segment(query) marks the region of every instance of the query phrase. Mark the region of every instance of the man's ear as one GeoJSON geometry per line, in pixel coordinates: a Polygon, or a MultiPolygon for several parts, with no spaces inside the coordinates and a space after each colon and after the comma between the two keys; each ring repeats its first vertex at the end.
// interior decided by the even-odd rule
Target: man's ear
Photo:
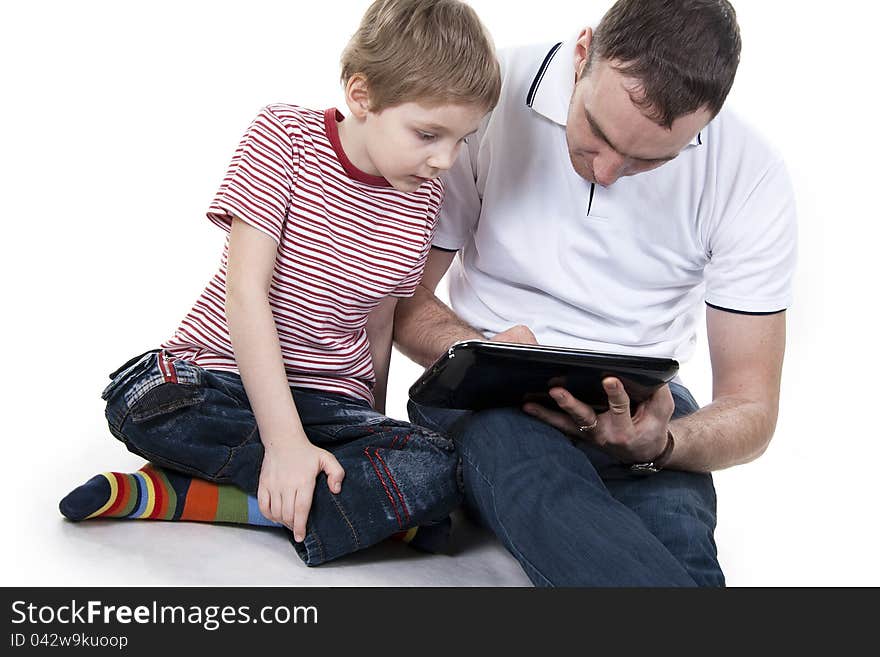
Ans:
{"type": "Polygon", "coordinates": [[[587,27],[582,30],[577,39],[575,47],[574,60],[574,65],[576,77],[576,81],[579,81],[583,73],[585,67],[588,62],[593,33],[591,27],[587,27]]]}
{"type": "Polygon", "coordinates": [[[351,76],[348,81],[345,88],[345,97],[346,103],[353,116],[363,120],[369,112],[371,107],[369,88],[366,78],[363,74],[358,73],[351,76]]]}

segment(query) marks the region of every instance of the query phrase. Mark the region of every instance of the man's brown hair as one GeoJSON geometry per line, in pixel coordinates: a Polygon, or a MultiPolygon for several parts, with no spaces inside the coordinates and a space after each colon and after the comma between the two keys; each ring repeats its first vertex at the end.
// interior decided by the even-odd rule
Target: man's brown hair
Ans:
{"type": "Polygon", "coordinates": [[[638,86],[630,92],[632,100],[657,124],[670,128],[675,119],[705,107],[714,115],[719,112],[732,86],[740,59],[741,39],[734,9],[727,0],[619,0],[605,15],[596,29],[589,50],[588,69],[596,59],[606,61],[625,76],[637,80],[638,86]]]}
{"type": "Polygon", "coordinates": [[[472,8],[457,0],[376,0],[368,9],[342,56],[342,81],[344,85],[355,74],[364,74],[370,93],[371,111],[378,112],[385,108],[407,102],[418,102],[429,105],[442,104],[463,104],[483,107],[488,111],[496,106],[501,88],[500,70],[491,38],[472,8]]]}

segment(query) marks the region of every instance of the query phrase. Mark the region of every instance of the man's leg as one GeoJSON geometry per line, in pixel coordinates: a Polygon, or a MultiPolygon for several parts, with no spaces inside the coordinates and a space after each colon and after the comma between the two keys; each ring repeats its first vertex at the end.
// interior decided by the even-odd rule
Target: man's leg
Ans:
{"type": "MultiPolygon", "coordinates": [[[[708,474],[666,470],[647,476],[632,476],[613,464],[603,468],[599,461],[601,457],[594,457],[593,461],[599,470],[610,493],[638,515],[651,533],[657,537],[700,586],[723,586],[725,582],[723,573],[718,563],[714,532],[716,524],[716,499],[712,476],[708,474]]],[[[672,384],[671,388],[676,405],[674,418],[691,414],[698,409],[697,403],[683,386],[672,384]]],[[[596,453],[586,448],[586,453],[596,453]]]]}
{"type": "MultiPolygon", "coordinates": [[[[589,459],[557,430],[515,409],[499,409],[456,418],[449,428],[462,459],[466,502],[475,516],[498,536],[536,585],[589,586],[694,586],[694,581],[656,537],[651,534],[636,514],[611,496],[589,459]]],[[[419,408],[420,413],[431,415],[430,409],[419,408]]]]}

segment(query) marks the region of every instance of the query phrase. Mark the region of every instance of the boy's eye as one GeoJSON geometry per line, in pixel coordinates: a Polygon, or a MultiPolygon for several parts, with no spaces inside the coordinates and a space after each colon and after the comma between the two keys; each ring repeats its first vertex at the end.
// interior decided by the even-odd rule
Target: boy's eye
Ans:
{"type": "Polygon", "coordinates": [[[436,137],[435,135],[428,133],[423,132],[421,131],[417,131],[417,133],[420,139],[424,141],[433,141],[436,137]]]}

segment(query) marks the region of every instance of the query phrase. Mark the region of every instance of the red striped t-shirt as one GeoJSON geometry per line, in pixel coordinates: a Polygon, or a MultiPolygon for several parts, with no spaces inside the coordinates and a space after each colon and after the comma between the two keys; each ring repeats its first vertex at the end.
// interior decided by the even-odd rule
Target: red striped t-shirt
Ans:
{"type": "MultiPolygon", "coordinates": [[[[365,327],[368,315],[385,296],[411,297],[421,279],[444,190],[439,180],[427,182],[412,194],[395,190],[385,179],[360,172],[345,156],[339,138],[337,121],[343,118],[334,108],[323,112],[279,104],[263,108],[243,137],[206,216],[214,223],[229,232],[234,215],[272,238],[278,245],[269,298],[277,328],[289,385],[345,394],[372,402],[372,389],[375,379],[365,327]]],[[[208,369],[238,372],[224,311],[228,252],[228,237],[219,269],[170,340],[161,346],[171,354],[208,369]]]]}

